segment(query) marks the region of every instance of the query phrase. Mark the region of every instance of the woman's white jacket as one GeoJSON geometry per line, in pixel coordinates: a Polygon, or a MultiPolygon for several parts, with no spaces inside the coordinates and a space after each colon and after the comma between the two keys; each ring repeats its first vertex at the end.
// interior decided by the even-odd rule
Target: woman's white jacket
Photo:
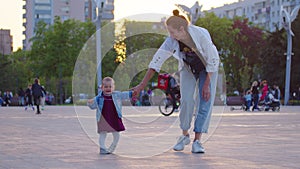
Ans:
{"type": "MultiPolygon", "coordinates": [[[[211,39],[209,32],[204,28],[193,25],[189,25],[188,27],[188,31],[190,34],[195,44],[198,51],[202,56],[205,62],[207,62],[203,64],[206,65],[206,71],[209,72],[217,72],[219,67],[219,63],[220,61],[218,51],[211,39]]],[[[179,70],[181,70],[184,65],[182,53],[179,48],[179,44],[177,40],[170,37],[167,37],[166,39],[155,54],[153,58],[148,67],[153,69],[157,72],[159,72],[164,62],[171,56],[175,57],[179,62],[179,70]]]]}

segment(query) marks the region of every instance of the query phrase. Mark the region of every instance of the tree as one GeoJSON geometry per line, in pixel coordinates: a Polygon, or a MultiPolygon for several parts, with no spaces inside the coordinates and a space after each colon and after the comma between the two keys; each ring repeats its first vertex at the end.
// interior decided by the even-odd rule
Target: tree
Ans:
{"type": "Polygon", "coordinates": [[[292,51],[294,54],[293,56],[292,54],[291,67],[291,90],[294,91],[298,90],[298,89],[300,86],[300,71],[299,67],[300,63],[300,45],[299,47],[300,41],[300,12],[299,12],[296,19],[292,22],[292,30],[295,36],[293,38],[293,42],[292,51]]]}
{"type": "Polygon", "coordinates": [[[95,26],[91,21],[83,22],[78,21],[71,19],[62,22],[60,18],[56,17],[53,25],[47,25],[43,22],[39,22],[36,30],[35,35],[31,40],[33,44],[31,50],[30,57],[34,63],[32,65],[34,72],[35,76],[43,76],[49,79],[52,77],[59,79],[58,84],[57,91],[57,95],[59,95],[59,99],[60,103],[63,103],[63,96],[64,94],[63,89],[68,83],[68,91],[71,91],[71,80],[63,81],[63,77],[71,77],[73,73],[75,62],[80,51],[84,44],[87,40],[95,31],[95,26]]]}
{"type": "Polygon", "coordinates": [[[286,60],[286,56],[283,54],[287,52],[286,51],[287,42],[286,41],[285,31],[284,29],[278,30],[278,29],[274,32],[272,32],[268,33],[267,38],[268,40],[266,44],[264,49],[262,49],[262,54],[260,55],[261,59],[261,70],[260,74],[262,79],[265,79],[271,84],[269,85],[276,84],[279,86],[284,86],[285,84],[285,74],[286,60]]]}
{"type": "Polygon", "coordinates": [[[259,69],[261,65],[264,61],[260,60],[260,56],[266,44],[265,35],[262,29],[259,28],[254,26],[250,23],[249,24],[248,19],[242,18],[235,18],[234,21],[233,28],[235,29],[239,29],[239,32],[236,37],[235,41],[237,46],[238,46],[238,50],[236,50],[237,57],[235,65],[239,65],[237,70],[244,70],[243,73],[237,74],[238,78],[234,80],[242,79],[242,76],[244,81],[248,82],[248,84],[246,83],[242,84],[237,81],[236,82],[239,87],[239,91],[243,91],[251,85],[251,81],[256,80],[257,80],[257,73],[259,73],[259,69]],[[249,78],[245,79],[245,77],[246,76],[249,78]],[[246,65],[247,69],[244,68],[246,65]]]}
{"type": "Polygon", "coordinates": [[[232,20],[227,18],[221,18],[217,17],[214,13],[205,13],[205,16],[198,19],[196,25],[206,28],[210,32],[212,39],[216,46],[219,51],[220,57],[223,64],[226,76],[227,86],[227,91],[232,92],[235,90],[242,92],[250,86],[252,80],[257,78],[260,73],[260,65],[261,61],[260,56],[262,54],[263,48],[266,42],[265,39],[265,35],[262,29],[256,27],[249,23],[247,19],[237,17],[232,20]]]}
{"type": "Polygon", "coordinates": [[[3,59],[1,63],[2,64],[0,68],[1,74],[0,76],[2,80],[0,82],[0,91],[3,91],[8,90],[14,92],[12,93],[16,93],[19,88],[22,87],[22,88],[26,87],[29,83],[33,83],[32,76],[30,69],[30,61],[28,57],[27,51],[23,51],[19,49],[19,50],[10,55],[5,56],[3,59]]]}
{"type": "Polygon", "coordinates": [[[0,85],[0,91],[11,90],[10,88],[12,86],[7,84],[12,80],[10,79],[11,75],[10,77],[11,70],[10,65],[11,67],[11,62],[8,57],[9,56],[3,55],[3,58],[1,59],[0,68],[0,73],[1,71],[0,78],[1,78],[0,85]]]}
{"type": "MultiPolygon", "coordinates": [[[[286,65],[287,59],[286,55],[287,49],[287,38],[286,31],[283,27],[282,29],[278,29],[274,32],[268,33],[267,42],[263,51],[261,57],[265,64],[261,64],[261,78],[266,79],[270,82],[270,85],[275,84],[279,85],[283,89],[285,88],[286,70],[286,65]]],[[[295,35],[292,38],[293,42],[292,51],[295,55],[292,55],[291,66],[291,71],[290,84],[291,92],[296,91],[300,85],[300,71],[297,65],[300,65],[300,49],[298,44],[300,43],[299,36],[300,38],[300,15],[298,14],[297,18],[292,23],[292,29],[295,35]]]]}
{"type": "MultiPolygon", "coordinates": [[[[123,38],[123,41],[119,41],[119,44],[123,44],[122,52],[126,51],[126,56],[122,58],[123,62],[119,66],[119,72],[128,72],[129,74],[134,76],[132,80],[130,86],[134,86],[138,84],[142,79],[145,73],[148,68],[148,65],[153,57],[153,56],[163,42],[166,36],[166,32],[164,27],[159,27],[162,25],[155,23],[149,22],[124,21],[124,29],[125,34],[123,38]]],[[[164,70],[173,68],[175,64],[170,64],[164,63],[164,70]]],[[[152,78],[154,79],[157,77],[155,76],[152,78]]],[[[124,79],[124,74],[122,74],[122,75],[124,79]]],[[[123,84],[121,81],[119,83],[123,84]]],[[[125,77],[128,79],[129,77],[125,77]]],[[[177,71],[177,66],[176,69],[177,71]]]]}
{"type": "Polygon", "coordinates": [[[236,37],[239,32],[239,28],[233,28],[233,21],[227,18],[221,18],[217,17],[214,13],[205,13],[205,17],[201,17],[196,21],[195,25],[206,28],[209,32],[211,36],[213,41],[217,48],[219,52],[220,58],[224,68],[226,76],[227,86],[227,91],[232,92],[238,88],[239,90],[239,71],[241,67],[239,67],[240,63],[240,55],[236,54],[238,50],[239,52],[239,48],[236,44],[236,37]]]}

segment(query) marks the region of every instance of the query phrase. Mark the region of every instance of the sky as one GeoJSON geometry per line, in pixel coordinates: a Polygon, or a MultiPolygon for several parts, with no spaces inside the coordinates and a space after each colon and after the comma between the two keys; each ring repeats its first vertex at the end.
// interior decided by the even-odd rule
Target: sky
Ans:
{"type": "MultiPolygon", "coordinates": [[[[172,14],[172,10],[176,8],[174,4],[180,4],[188,6],[186,7],[191,7],[195,4],[196,0],[136,0],[115,0],[114,2],[115,8],[114,12],[115,16],[115,21],[132,15],[140,15],[146,13],[152,13],[170,15],[172,14]]],[[[22,47],[22,41],[25,37],[21,33],[26,29],[22,26],[23,20],[22,16],[25,11],[21,8],[26,2],[22,0],[0,0],[0,29],[9,29],[13,38],[13,50],[16,51],[17,49],[22,47]]],[[[212,8],[210,7],[218,7],[238,1],[239,0],[199,0],[199,5],[203,5],[202,10],[207,10],[212,8]]]]}

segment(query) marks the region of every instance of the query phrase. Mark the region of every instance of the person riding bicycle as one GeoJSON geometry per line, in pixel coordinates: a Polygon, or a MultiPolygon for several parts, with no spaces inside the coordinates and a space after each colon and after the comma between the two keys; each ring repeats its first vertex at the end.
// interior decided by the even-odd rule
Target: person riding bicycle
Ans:
{"type": "Polygon", "coordinates": [[[180,99],[180,89],[179,85],[174,77],[170,74],[169,73],[168,80],[168,86],[166,90],[166,95],[171,97],[173,101],[173,107],[174,107],[176,112],[178,112],[178,106],[179,106],[176,101],[179,97],[180,99]]]}

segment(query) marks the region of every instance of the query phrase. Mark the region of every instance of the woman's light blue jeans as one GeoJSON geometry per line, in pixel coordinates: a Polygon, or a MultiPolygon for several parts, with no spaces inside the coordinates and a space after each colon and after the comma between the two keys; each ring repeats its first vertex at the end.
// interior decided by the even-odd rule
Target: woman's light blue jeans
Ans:
{"type": "Polygon", "coordinates": [[[180,72],[180,80],[181,102],[181,109],[179,117],[180,119],[180,128],[183,130],[189,130],[191,126],[191,123],[194,112],[195,112],[194,132],[201,133],[207,133],[211,116],[212,108],[214,101],[216,90],[217,76],[217,72],[213,73],[210,79],[210,86],[211,96],[209,100],[205,101],[202,96],[202,90],[207,74],[205,71],[200,72],[199,77],[197,81],[194,75],[184,67],[180,72]],[[196,107],[195,105],[196,102],[196,107]]]}

